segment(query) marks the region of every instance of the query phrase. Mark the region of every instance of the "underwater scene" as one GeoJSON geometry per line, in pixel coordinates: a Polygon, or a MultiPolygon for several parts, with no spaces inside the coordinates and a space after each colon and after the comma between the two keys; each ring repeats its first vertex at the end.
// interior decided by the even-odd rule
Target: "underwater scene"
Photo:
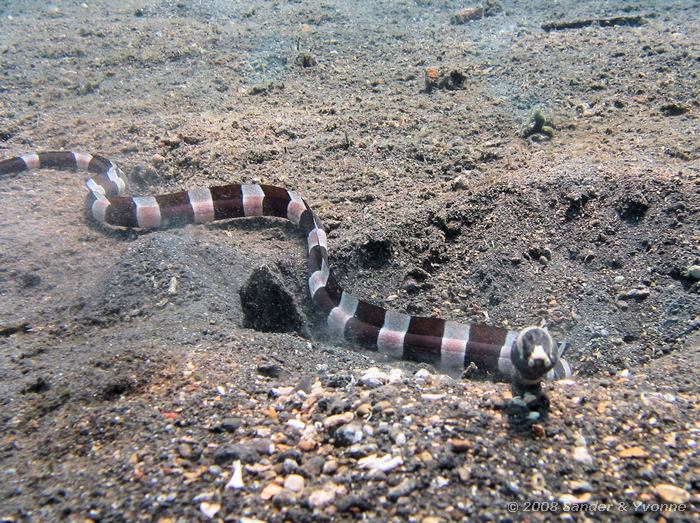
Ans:
{"type": "Polygon", "coordinates": [[[0,1],[0,522],[312,522],[357,521],[436,523],[458,521],[698,521],[700,504],[700,0],[551,0],[128,0],[0,1]]]}

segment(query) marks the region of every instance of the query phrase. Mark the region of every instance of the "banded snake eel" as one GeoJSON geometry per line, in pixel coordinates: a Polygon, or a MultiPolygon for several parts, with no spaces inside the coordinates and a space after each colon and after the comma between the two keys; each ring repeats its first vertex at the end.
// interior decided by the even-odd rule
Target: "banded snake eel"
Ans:
{"type": "Polygon", "coordinates": [[[330,269],[326,233],[320,219],[297,193],[280,187],[254,184],[233,184],[153,196],[132,197],[122,196],[126,183],[122,171],[112,162],[104,157],[83,153],[60,151],[28,154],[0,161],[0,178],[30,170],[44,169],[86,171],[93,176],[87,180],[87,209],[92,218],[101,224],[119,227],[148,229],[204,223],[235,218],[265,216],[285,218],[298,226],[306,237],[308,246],[308,285],[313,302],[325,319],[329,332],[337,337],[396,358],[429,362],[441,367],[462,368],[475,364],[479,370],[525,385],[536,385],[543,379],[557,379],[571,376],[571,368],[561,355],[564,344],[556,345],[547,329],[537,326],[530,326],[518,331],[476,323],[461,323],[433,317],[412,316],[380,307],[357,298],[341,287],[330,269]]]}

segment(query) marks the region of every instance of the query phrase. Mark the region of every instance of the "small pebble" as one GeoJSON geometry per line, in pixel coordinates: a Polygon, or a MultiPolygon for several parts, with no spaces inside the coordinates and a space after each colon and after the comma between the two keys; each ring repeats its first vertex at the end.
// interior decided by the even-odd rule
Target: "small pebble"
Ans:
{"type": "Polygon", "coordinates": [[[643,458],[648,456],[648,454],[645,450],[640,447],[630,447],[632,448],[627,448],[619,452],[619,456],[622,458],[643,458]]]}
{"type": "Polygon", "coordinates": [[[406,478],[400,483],[396,486],[390,489],[387,494],[387,498],[391,501],[397,501],[400,497],[408,495],[416,489],[418,485],[415,479],[411,478],[406,478]]]}
{"type": "Polygon", "coordinates": [[[301,475],[295,474],[291,474],[285,478],[284,484],[284,488],[296,493],[301,492],[304,488],[304,479],[301,475]]]}
{"type": "Polygon", "coordinates": [[[592,465],[593,459],[586,447],[580,446],[574,447],[573,457],[575,461],[588,465],[592,465]]]}
{"type": "Polygon", "coordinates": [[[688,276],[693,279],[698,280],[700,280],[700,265],[691,265],[687,270],[688,276]]]}
{"type": "Polygon", "coordinates": [[[404,432],[398,432],[393,436],[395,444],[398,446],[403,446],[405,445],[407,440],[406,436],[404,432]]]}
{"type": "Polygon", "coordinates": [[[453,438],[448,440],[448,444],[451,449],[455,452],[459,453],[463,453],[467,451],[472,445],[470,441],[466,439],[459,439],[453,438]]]}
{"type": "Polygon", "coordinates": [[[586,492],[593,492],[593,488],[591,484],[587,481],[572,480],[569,484],[571,489],[574,493],[578,494],[586,492]]]}
{"type": "Polygon", "coordinates": [[[646,299],[650,294],[650,289],[646,287],[635,288],[630,290],[626,292],[627,297],[636,299],[640,301],[646,299]]]}
{"type": "Polygon", "coordinates": [[[439,393],[427,393],[421,395],[421,399],[427,401],[437,401],[442,400],[445,396],[445,394],[439,393]]]}
{"type": "Polygon", "coordinates": [[[332,483],[328,483],[320,489],[314,491],[309,495],[308,500],[309,505],[313,508],[323,508],[331,504],[339,493],[344,493],[346,489],[339,485],[332,483]]]}
{"type": "Polygon", "coordinates": [[[371,411],[371,405],[367,403],[363,403],[357,407],[356,411],[355,411],[358,416],[363,417],[367,416],[371,411]]]}
{"type": "Polygon", "coordinates": [[[178,453],[182,458],[190,460],[193,456],[192,446],[186,443],[183,443],[178,446],[178,453]]]}
{"type": "Polygon", "coordinates": [[[655,492],[664,502],[677,504],[686,503],[690,500],[690,494],[686,490],[670,484],[659,484],[654,487],[655,492]]]}
{"type": "Polygon", "coordinates": [[[295,429],[300,431],[304,429],[306,425],[305,423],[297,419],[291,419],[287,421],[287,425],[295,429]]]}
{"type": "Polygon", "coordinates": [[[362,425],[358,422],[352,422],[338,428],[334,433],[336,445],[341,446],[349,446],[361,442],[363,438],[363,430],[362,425]]]}
{"type": "Polygon", "coordinates": [[[367,369],[358,380],[359,384],[367,387],[374,388],[379,387],[389,382],[389,374],[386,373],[375,367],[371,367],[373,368],[367,369]]]}
{"type": "Polygon", "coordinates": [[[298,444],[297,446],[303,451],[307,452],[312,450],[316,448],[318,443],[310,439],[301,439],[298,444]]]}
{"type": "Polygon", "coordinates": [[[354,414],[349,411],[343,413],[327,417],[323,422],[324,427],[327,429],[331,429],[341,425],[346,424],[350,422],[354,419],[354,414]]]}
{"type": "Polygon", "coordinates": [[[338,469],[338,463],[334,460],[329,460],[324,463],[323,468],[322,470],[323,474],[330,475],[335,473],[338,469]]]}
{"type": "Polygon", "coordinates": [[[370,477],[372,473],[385,472],[389,471],[403,464],[403,460],[400,455],[393,457],[389,454],[379,457],[373,454],[359,460],[358,463],[361,468],[370,470],[370,477]]]}
{"type": "Polygon", "coordinates": [[[204,516],[210,519],[214,517],[218,512],[221,508],[221,504],[205,501],[200,504],[200,509],[204,516]]]}
{"type": "Polygon", "coordinates": [[[389,383],[398,383],[402,382],[404,378],[404,374],[402,370],[397,368],[394,368],[390,370],[389,375],[389,383]]]}
{"type": "Polygon", "coordinates": [[[543,438],[546,436],[546,432],[544,426],[540,424],[533,424],[531,428],[534,436],[537,438],[543,438]]]}
{"type": "Polygon", "coordinates": [[[414,375],[415,380],[419,382],[425,381],[431,374],[429,370],[421,368],[414,375]]]}
{"type": "Polygon", "coordinates": [[[277,495],[283,491],[283,487],[275,483],[271,483],[264,487],[260,495],[261,499],[268,500],[277,495]]]}

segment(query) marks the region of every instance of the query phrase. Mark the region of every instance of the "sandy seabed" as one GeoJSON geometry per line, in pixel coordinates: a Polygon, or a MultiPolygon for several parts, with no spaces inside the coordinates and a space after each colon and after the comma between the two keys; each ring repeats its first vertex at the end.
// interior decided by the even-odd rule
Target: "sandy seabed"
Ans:
{"type": "Polygon", "coordinates": [[[4,158],[36,150],[68,149],[102,154],[117,162],[128,176],[130,194],[144,195],[237,182],[267,183],[292,188],[307,199],[328,227],[331,259],[342,285],[368,301],[405,311],[516,328],[545,320],[556,338],[569,340],[574,379],[545,385],[552,405],[547,419],[522,427],[509,422],[509,385],[444,375],[423,364],[385,361],[325,338],[307,297],[304,243],[291,225],[278,220],[256,219],[151,232],[104,231],[85,224],[82,177],[48,170],[0,179],[0,521],[345,521],[549,520],[555,518],[694,520],[700,499],[698,390],[700,285],[693,268],[699,271],[700,143],[699,127],[700,5],[697,1],[487,2],[486,15],[467,22],[462,1],[305,2],[141,1],[1,2],[0,150],[4,158]],[[272,268],[303,322],[288,333],[246,329],[238,290],[261,264],[272,268]],[[382,370],[374,381],[366,377],[373,365],[382,370]]]}

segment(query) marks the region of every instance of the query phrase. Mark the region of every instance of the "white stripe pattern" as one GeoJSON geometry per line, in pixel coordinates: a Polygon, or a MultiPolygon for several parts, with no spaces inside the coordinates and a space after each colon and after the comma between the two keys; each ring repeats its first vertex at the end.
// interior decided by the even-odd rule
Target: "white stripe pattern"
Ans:
{"type": "Polygon", "coordinates": [[[385,317],[383,326],[380,330],[377,341],[377,346],[380,352],[398,358],[403,357],[404,339],[407,331],[409,327],[411,316],[391,310],[386,310],[385,317]]]}
{"type": "Polygon", "coordinates": [[[161,226],[161,216],[160,209],[155,197],[149,196],[143,197],[134,197],[133,200],[136,206],[137,225],[141,228],[155,228],[161,226]]]}
{"type": "Polygon", "coordinates": [[[301,216],[306,209],[302,198],[298,194],[293,191],[287,190],[288,194],[290,198],[287,209],[287,216],[290,221],[296,225],[300,223],[301,216]]]}
{"type": "Polygon", "coordinates": [[[93,192],[96,198],[92,205],[91,211],[94,219],[101,223],[106,223],[106,211],[110,204],[107,198],[101,193],[97,193],[93,192]]]}
{"type": "Polygon", "coordinates": [[[86,184],[89,190],[97,197],[105,195],[105,188],[97,183],[93,178],[89,178],[86,184]]]}
{"type": "Polygon", "coordinates": [[[124,192],[125,188],[125,182],[122,176],[121,177],[121,172],[115,164],[112,165],[106,174],[109,179],[116,185],[117,189],[117,194],[120,195],[124,192]]]}
{"type": "Polygon", "coordinates": [[[515,371],[511,358],[511,351],[514,343],[517,338],[518,334],[516,331],[508,331],[504,344],[501,348],[498,361],[498,368],[500,372],[506,375],[513,375],[515,371]]]}
{"type": "Polygon", "coordinates": [[[330,271],[326,261],[322,259],[321,269],[314,272],[309,278],[309,286],[311,297],[313,298],[316,292],[321,288],[325,286],[329,277],[330,271]]]}
{"type": "Polygon", "coordinates": [[[29,170],[36,169],[40,169],[40,162],[39,157],[36,153],[32,153],[25,155],[21,156],[21,158],[24,162],[29,170]]]}
{"type": "Polygon", "coordinates": [[[354,315],[357,309],[359,302],[359,300],[347,292],[343,291],[339,305],[333,308],[329,314],[327,320],[328,327],[332,334],[339,338],[343,337],[346,324],[354,315]]]}
{"type": "Polygon", "coordinates": [[[244,184],[241,188],[243,200],[243,204],[244,216],[248,217],[251,216],[263,216],[263,205],[264,193],[260,185],[244,184]]]}
{"type": "Polygon", "coordinates": [[[214,221],[215,216],[213,199],[210,190],[207,188],[188,190],[188,198],[194,214],[194,223],[200,224],[214,221]]]}
{"type": "Polygon", "coordinates": [[[470,325],[458,323],[453,321],[446,321],[441,346],[441,365],[448,368],[455,367],[464,368],[466,349],[469,340],[470,332],[470,325]]]}
{"type": "Polygon", "coordinates": [[[76,163],[77,168],[80,170],[87,171],[89,164],[92,159],[92,155],[87,153],[72,152],[76,163]]]}
{"type": "Polygon", "coordinates": [[[315,228],[310,231],[307,239],[309,252],[317,245],[322,247],[327,250],[327,237],[325,232],[323,229],[315,228]]]}

